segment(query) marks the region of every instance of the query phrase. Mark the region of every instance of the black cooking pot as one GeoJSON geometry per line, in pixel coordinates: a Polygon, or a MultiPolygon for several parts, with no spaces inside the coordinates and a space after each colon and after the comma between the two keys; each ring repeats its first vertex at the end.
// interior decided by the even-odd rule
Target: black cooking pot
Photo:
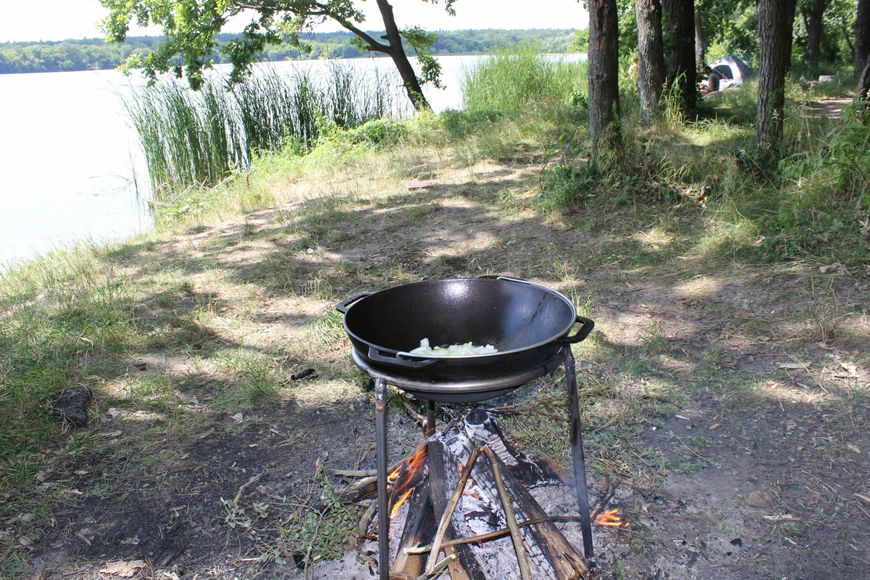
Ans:
{"type": "Polygon", "coordinates": [[[571,300],[547,287],[524,280],[500,276],[488,276],[474,279],[431,280],[402,285],[377,292],[362,292],[349,297],[337,305],[336,309],[344,314],[344,325],[359,359],[373,370],[417,384],[447,382],[509,385],[512,377],[526,376],[534,369],[550,367],[564,345],[583,341],[594,327],[593,320],[577,315],[571,300]],[[410,354],[427,337],[433,346],[472,342],[476,345],[491,345],[499,349],[497,353],[459,356],[410,354]],[[582,325],[574,335],[568,335],[575,323],[582,325]]]}

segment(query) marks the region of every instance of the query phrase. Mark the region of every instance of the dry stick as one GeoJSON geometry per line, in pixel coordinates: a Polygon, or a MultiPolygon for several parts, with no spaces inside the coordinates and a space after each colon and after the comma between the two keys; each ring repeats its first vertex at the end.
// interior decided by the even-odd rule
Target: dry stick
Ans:
{"type": "Polygon", "coordinates": [[[466,464],[461,473],[459,481],[444,511],[432,544],[433,548],[427,561],[425,572],[426,576],[432,574],[435,567],[437,558],[440,551],[440,546],[451,521],[452,516],[464,490],[473,467],[481,451],[481,447],[477,446],[472,452],[466,464]]]}
{"type": "Polygon", "coordinates": [[[532,577],[528,558],[510,498],[506,491],[499,461],[495,454],[489,446],[484,446],[483,451],[490,461],[495,479],[496,486],[504,509],[506,521],[509,529],[517,556],[519,566],[522,580],[531,580],[532,577]]]}
{"type": "Polygon", "coordinates": [[[367,470],[333,470],[332,473],[336,476],[350,478],[372,477],[376,475],[378,471],[371,469],[367,470]]]}
{"type": "Polygon", "coordinates": [[[430,580],[440,575],[451,563],[457,559],[457,557],[454,553],[446,557],[435,565],[432,572],[425,572],[422,575],[418,576],[416,580],[430,580]]]}
{"type": "Polygon", "coordinates": [[[239,487],[238,491],[233,501],[233,506],[238,506],[244,494],[248,489],[262,478],[265,472],[261,472],[261,473],[251,478],[245,483],[239,487]]]}
{"type": "Polygon", "coordinates": [[[411,416],[418,424],[422,425],[426,422],[426,417],[419,413],[414,410],[408,402],[402,401],[403,406],[410,417],[411,416]]]}
{"type": "Polygon", "coordinates": [[[373,502],[364,512],[358,523],[358,540],[361,542],[368,534],[369,526],[377,510],[377,503],[373,502]]]}
{"type": "MultiPolygon", "coordinates": [[[[339,493],[339,497],[344,501],[348,501],[348,497],[354,497],[354,494],[358,494],[362,497],[357,497],[351,502],[365,499],[368,492],[367,488],[377,484],[377,476],[373,475],[364,477],[349,485],[339,493]]],[[[406,456],[390,465],[387,469],[388,475],[392,473],[419,451],[420,445],[414,451],[406,456]]],[[[375,486],[371,491],[377,490],[375,486]]]]}
{"type": "MultiPolygon", "coordinates": [[[[478,535],[448,540],[441,543],[441,549],[463,544],[478,544],[502,538],[510,535],[510,530],[508,527],[478,535]]],[[[546,516],[532,519],[517,523],[519,528],[551,522],[577,522],[581,521],[580,516],[546,516]]],[[[404,551],[409,554],[421,554],[431,551],[433,545],[405,548],[404,551]]]]}
{"type": "Polygon", "coordinates": [[[312,535],[312,537],[308,545],[304,559],[304,575],[306,579],[312,578],[309,574],[310,571],[311,557],[315,544],[319,534],[319,531],[325,515],[329,508],[326,507],[318,513],[318,519],[312,535]]]}

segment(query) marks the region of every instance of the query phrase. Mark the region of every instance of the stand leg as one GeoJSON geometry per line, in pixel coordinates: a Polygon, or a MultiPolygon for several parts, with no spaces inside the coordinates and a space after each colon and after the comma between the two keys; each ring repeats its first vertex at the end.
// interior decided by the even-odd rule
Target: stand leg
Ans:
{"type": "Polygon", "coordinates": [[[389,522],[387,484],[387,465],[388,461],[387,452],[386,398],[387,384],[384,379],[378,378],[375,383],[376,434],[377,438],[377,492],[378,512],[378,567],[380,580],[389,580],[389,561],[390,557],[389,544],[389,522]]]}
{"type": "Polygon", "coordinates": [[[576,380],[575,360],[571,351],[570,345],[566,345],[564,362],[566,375],[565,380],[568,397],[569,414],[571,422],[570,433],[574,475],[584,548],[584,554],[590,569],[595,569],[594,554],[591,529],[591,523],[583,446],[579,411],[578,390],[576,380]]]}
{"type": "Polygon", "coordinates": [[[434,401],[427,400],[426,418],[426,422],[423,430],[426,437],[434,434],[436,425],[435,409],[435,405],[434,401]]]}

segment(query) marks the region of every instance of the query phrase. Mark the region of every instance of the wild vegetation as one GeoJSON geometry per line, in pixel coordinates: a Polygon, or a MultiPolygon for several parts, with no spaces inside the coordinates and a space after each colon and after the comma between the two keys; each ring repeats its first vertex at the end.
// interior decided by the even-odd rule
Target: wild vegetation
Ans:
{"type": "Polygon", "coordinates": [[[289,78],[267,68],[242,83],[227,89],[221,80],[208,80],[200,91],[194,92],[174,80],[167,80],[139,90],[126,100],[126,106],[138,135],[146,159],[153,196],[158,200],[178,195],[190,188],[216,185],[233,173],[249,171],[253,159],[258,155],[289,149],[306,152],[333,128],[351,129],[371,120],[407,116],[409,108],[399,95],[386,88],[398,84],[384,79],[391,74],[378,71],[365,72],[347,65],[332,63],[324,75],[313,76],[310,70],[300,69],[289,78]]]}
{"type": "MultiPolygon", "coordinates": [[[[817,102],[844,87],[806,88],[791,82],[787,96],[784,158],[774,174],[753,164],[754,86],[731,92],[686,121],[677,95],[665,94],[666,111],[649,129],[639,123],[631,90],[623,92],[625,153],[603,170],[588,163],[585,66],[553,63],[526,51],[500,54],[468,75],[464,88],[466,110],[341,125],[318,117],[316,137],[307,141],[263,121],[289,109],[244,109],[299,90],[267,76],[246,95],[203,93],[201,104],[179,103],[175,124],[209,140],[186,155],[200,155],[222,141],[207,125],[229,108],[248,123],[245,139],[219,150],[252,156],[249,172],[232,174],[211,188],[188,187],[155,201],[161,225],[152,235],[112,247],[84,247],[42,258],[4,275],[0,289],[0,540],[3,575],[16,576],[38,560],[45,569],[97,573],[106,560],[143,561],[139,574],[156,574],[179,561],[189,570],[241,576],[298,566],[317,576],[321,559],[339,557],[353,536],[356,509],[336,503],[328,468],[372,465],[370,422],[358,418],[371,405],[363,377],[353,368],[335,302],[351,292],[425,278],[503,272],[538,279],[563,291],[599,325],[593,339],[577,348],[592,471],[618,484],[634,530],[602,557],[607,573],[637,575],[659,562],[703,576],[731,564],[734,536],[752,548],[753,566],[782,576],[795,569],[831,571],[829,563],[790,549],[787,539],[798,536],[831,554],[845,578],[862,566],[849,546],[836,553],[838,533],[858,547],[867,535],[851,492],[863,493],[866,448],[867,368],[868,183],[868,127],[859,108],[830,116],[817,102]],[[94,391],[90,426],[77,429],[50,418],[51,396],[77,384],[94,391]],[[746,492],[763,492],[771,512],[796,518],[768,523],[743,502],[746,492]],[[687,565],[674,536],[705,552],[705,558],[687,565]],[[720,525],[686,519],[676,500],[720,525]],[[409,192],[410,179],[429,179],[434,185],[409,192]],[[809,475],[793,482],[793,455],[809,475]],[[57,542],[75,547],[60,558],[48,547],[57,542]],[[229,551],[213,547],[212,537],[232,538],[229,551]],[[745,457],[761,462],[763,469],[735,463],[745,457]],[[239,488],[255,475],[260,477],[244,496],[239,488]],[[317,372],[311,380],[293,379],[310,367],[317,372]]],[[[555,376],[532,406],[509,415],[505,425],[525,446],[567,460],[558,390],[555,376]]],[[[398,394],[393,393],[395,453],[417,441],[398,394]]],[[[170,104],[190,98],[168,85],[154,93],[170,104]]]]}

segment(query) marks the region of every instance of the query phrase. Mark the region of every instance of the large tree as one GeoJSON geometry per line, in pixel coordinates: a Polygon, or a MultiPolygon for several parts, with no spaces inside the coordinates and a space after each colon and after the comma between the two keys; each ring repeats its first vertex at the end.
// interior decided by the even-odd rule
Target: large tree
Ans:
{"type": "Polygon", "coordinates": [[[794,0],[757,0],[758,28],[760,47],[760,58],[756,122],[756,142],[760,161],[764,164],[774,161],[779,157],[783,126],[785,77],[790,65],[794,14],[794,0]]]}
{"type": "Polygon", "coordinates": [[[588,73],[589,122],[592,139],[593,160],[597,162],[603,149],[610,151],[621,148],[621,139],[619,127],[618,49],[618,20],[616,0],[588,0],[589,20],[588,73]]]}
{"type": "Polygon", "coordinates": [[[805,53],[808,72],[814,77],[818,74],[819,58],[824,27],[824,13],[830,0],[807,0],[801,7],[801,13],[806,31],[806,36],[805,53]]]}
{"type": "Polygon", "coordinates": [[[666,69],[663,52],[662,25],[662,8],[659,0],[636,0],[636,14],[639,68],[638,87],[640,106],[640,115],[642,123],[646,125],[652,124],[659,111],[659,105],[661,96],[666,79],[666,69]]]}
{"type": "Polygon", "coordinates": [[[870,53],[870,0],[858,0],[857,4],[856,17],[854,25],[855,41],[854,47],[855,53],[855,70],[856,74],[860,75],[865,67],[870,53]]]}
{"type": "Polygon", "coordinates": [[[694,114],[697,98],[697,84],[695,52],[694,7],[693,0],[662,0],[662,6],[664,14],[663,25],[666,60],[668,67],[668,82],[670,86],[676,85],[680,92],[680,100],[681,108],[685,114],[690,116],[694,114]]]}
{"type": "MultiPolygon", "coordinates": [[[[363,30],[364,14],[349,0],[99,0],[110,12],[102,24],[110,40],[123,42],[132,21],[141,26],[156,25],[162,28],[166,40],[153,52],[130,63],[134,67],[143,68],[149,78],[154,79],[158,73],[173,70],[178,76],[185,75],[194,89],[203,83],[203,69],[211,67],[215,51],[221,51],[234,66],[229,80],[236,83],[248,73],[250,65],[268,45],[286,42],[299,44],[299,32],[329,18],[357,36],[360,45],[371,51],[386,54],[392,59],[400,75],[409,98],[417,110],[430,108],[420,85],[428,81],[438,82],[439,64],[428,53],[434,38],[418,28],[401,30],[397,25],[391,4],[386,0],[376,0],[385,32],[379,39],[363,30]],[[219,46],[216,36],[231,18],[247,15],[252,18],[239,38],[219,46]],[[421,63],[422,75],[418,78],[403,48],[403,39],[416,50],[421,63]]],[[[448,12],[452,13],[454,0],[444,0],[448,12]]]]}

